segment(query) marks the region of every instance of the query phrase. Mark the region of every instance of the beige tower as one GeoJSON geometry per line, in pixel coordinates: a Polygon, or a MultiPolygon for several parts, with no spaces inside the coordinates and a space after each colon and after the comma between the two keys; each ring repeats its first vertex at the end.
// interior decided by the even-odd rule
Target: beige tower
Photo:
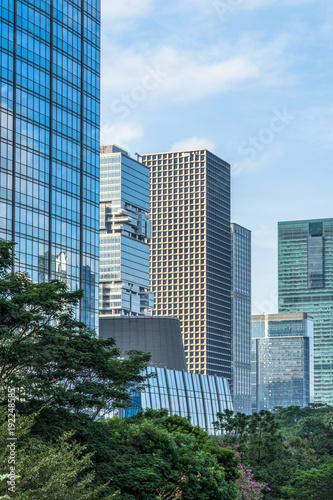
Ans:
{"type": "Polygon", "coordinates": [[[206,374],[223,376],[231,380],[231,256],[230,233],[230,165],[205,149],[144,155],[141,162],[150,168],[151,178],[151,213],[152,233],[151,256],[151,287],[155,296],[155,304],[154,315],[178,317],[181,321],[182,334],[189,371],[206,374]]]}

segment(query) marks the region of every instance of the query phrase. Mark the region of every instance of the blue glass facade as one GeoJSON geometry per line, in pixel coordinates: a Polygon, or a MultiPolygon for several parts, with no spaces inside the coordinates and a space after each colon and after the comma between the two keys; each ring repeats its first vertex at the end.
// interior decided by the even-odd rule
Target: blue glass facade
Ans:
{"type": "Polygon", "coordinates": [[[100,162],[101,174],[100,209],[100,315],[115,315],[119,316],[148,314],[153,307],[153,295],[150,291],[149,284],[149,245],[151,233],[149,217],[150,202],[149,179],[149,169],[129,156],[127,152],[115,146],[101,146],[101,158],[100,162]]]}
{"type": "Polygon", "coordinates": [[[292,313],[288,314],[252,316],[251,380],[252,406],[253,411],[266,410],[270,411],[277,406],[287,407],[293,405],[304,407],[314,401],[314,376],[313,317],[305,313],[292,313]]]}
{"type": "Polygon", "coordinates": [[[28,273],[34,281],[45,281],[56,278],[63,279],[73,289],[81,288],[86,292],[77,315],[89,326],[98,327],[98,235],[99,183],[99,74],[100,14],[98,0],[28,0],[0,0],[1,88],[1,132],[0,238],[16,241],[16,269],[28,273]]]}
{"type": "Polygon", "coordinates": [[[142,409],[168,409],[170,415],[179,415],[183,417],[189,418],[192,425],[198,425],[210,433],[214,433],[214,428],[211,422],[216,421],[216,413],[222,412],[226,409],[233,409],[230,391],[228,381],[221,377],[209,376],[155,367],[147,367],[147,374],[155,373],[156,377],[150,379],[148,388],[143,392],[135,394],[133,398],[133,406],[125,410],[119,410],[115,413],[121,417],[130,416],[136,413],[142,409]]]}
{"type": "Polygon", "coordinates": [[[231,389],[235,411],[250,414],[252,410],[250,378],[251,374],[251,231],[237,224],[231,224],[232,267],[232,375],[231,389]]]}
{"type": "Polygon", "coordinates": [[[279,287],[279,313],[300,311],[310,313],[314,318],[314,338],[315,402],[333,404],[333,219],[320,219],[316,220],[290,221],[278,223],[278,231],[279,287]]]}

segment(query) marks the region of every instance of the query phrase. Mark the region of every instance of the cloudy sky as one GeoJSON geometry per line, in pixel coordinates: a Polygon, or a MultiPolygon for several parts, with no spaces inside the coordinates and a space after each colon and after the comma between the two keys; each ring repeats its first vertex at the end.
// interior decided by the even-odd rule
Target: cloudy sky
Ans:
{"type": "Polygon", "coordinates": [[[331,0],[167,0],[102,0],[102,144],[115,143],[128,149],[132,155],[190,148],[205,147],[232,164],[232,220],[253,230],[253,312],[277,312],[277,221],[282,220],[333,217],[333,126],[333,5],[331,0]]]}

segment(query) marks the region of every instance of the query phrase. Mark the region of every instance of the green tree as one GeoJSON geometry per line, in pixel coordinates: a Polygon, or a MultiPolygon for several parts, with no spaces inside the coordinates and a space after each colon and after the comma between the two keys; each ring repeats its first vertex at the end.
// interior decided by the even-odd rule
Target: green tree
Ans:
{"type": "Polygon", "coordinates": [[[115,418],[108,421],[108,437],[114,449],[111,471],[114,488],[121,490],[121,498],[125,500],[155,500],[157,495],[173,498],[179,497],[189,500],[194,500],[199,498],[203,500],[225,500],[237,498],[236,478],[238,478],[236,454],[230,450],[225,450],[213,442],[205,431],[190,424],[187,419],[177,416],[168,416],[166,411],[155,412],[151,410],[130,418],[122,420],[115,418]]]}
{"type": "Polygon", "coordinates": [[[291,500],[301,500],[305,499],[312,500],[331,500],[333,497],[333,457],[326,457],[324,461],[318,467],[307,470],[299,470],[295,471],[291,480],[291,484],[282,488],[283,493],[291,500]]]}
{"type": "Polygon", "coordinates": [[[118,497],[118,493],[111,495],[104,495],[108,484],[97,487],[93,485],[94,473],[91,469],[92,463],[92,454],[87,454],[85,448],[71,440],[73,433],[66,433],[53,444],[47,444],[38,439],[29,437],[29,431],[37,415],[23,416],[17,415],[15,423],[15,435],[17,440],[14,445],[14,450],[11,456],[8,444],[8,426],[6,418],[6,409],[1,407],[0,415],[0,498],[5,499],[15,498],[19,500],[35,500],[36,498],[44,500],[89,500],[103,498],[111,500],[118,497]]]}
{"type": "Polygon", "coordinates": [[[83,412],[89,409],[94,419],[102,410],[109,411],[114,408],[125,406],[129,403],[131,390],[140,388],[146,379],[141,372],[151,357],[147,354],[136,351],[129,352],[128,359],[122,359],[113,339],[97,339],[95,332],[76,320],[73,312],[82,297],[82,291],[69,292],[64,282],[55,280],[49,283],[33,283],[26,274],[10,272],[13,261],[13,243],[0,241],[0,396],[6,397],[7,388],[14,387],[19,398],[18,409],[27,414],[38,410],[43,407],[64,408],[71,412],[83,412]]]}

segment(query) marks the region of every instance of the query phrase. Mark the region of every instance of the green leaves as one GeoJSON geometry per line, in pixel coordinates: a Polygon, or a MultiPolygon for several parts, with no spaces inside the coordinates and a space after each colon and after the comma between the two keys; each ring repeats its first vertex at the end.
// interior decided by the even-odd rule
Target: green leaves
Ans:
{"type": "Polygon", "coordinates": [[[237,471],[237,463],[234,452],[222,449],[218,444],[214,444],[206,432],[198,427],[193,427],[185,418],[177,416],[170,416],[163,410],[159,411],[149,410],[130,418],[122,420],[115,418],[108,421],[108,438],[114,449],[111,471],[114,487],[120,489],[122,497],[127,500],[139,499],[144,500],[155,500],[158,493],[164,492],[172,498],[183,493],[178,498],[210,500],[233,500],[237,499],[235,480],[238,476],[237,471]]]}
{"type": "Polygon", "coordinates": [[[15,387],[20,398],[18,408],[27,414],[44,407],[63,408],[76,412],[83,412],[90,410],[95,418],[103,411],[107,412],[116,407],[126,406],[130,400],[130,391],[135,388],[139,389],[147,378],[141,375],[150,358],[147,354],[139,352],[130,353],[128,359],[120,359],[120,352],[116,347],[113,339],[98,339],[96,333],[75,319],[75,308],[82,297],[82,291],[69,292],[65,283],[56,280],[49,283],[32,283],[28,276],[21,273],[12,273],[9,267],[13,261],[13,244],[0,241],[0,396],[5,397],[7,387],[15,387]]]}
{"type": "Polygon", "coordinates": [[[9,477],[9,472],[7,440],[8,435],[5,408],[0,409],[0,469],[3,473],[0,477],[0,492],[1,498],[8,499],[14,496],[19,500],[33,500],[37,498],[43,500],[89,500],[98,499],[102,497],[109,500],[118,498],[118,494],[103,496],[109,485],[93,486],[94,474],[91,469],[92,463],[92,454],[86,453],[85,447],[73,442],[73,432],[64,433],[54,444],[47,444],[38,439],[29,437],[29,432],[37,415],[32,415],[25,417],[17,415],[15,432],[17,437],[15,459],[15,493],[10,496],[6,495],[9,477]]]}

